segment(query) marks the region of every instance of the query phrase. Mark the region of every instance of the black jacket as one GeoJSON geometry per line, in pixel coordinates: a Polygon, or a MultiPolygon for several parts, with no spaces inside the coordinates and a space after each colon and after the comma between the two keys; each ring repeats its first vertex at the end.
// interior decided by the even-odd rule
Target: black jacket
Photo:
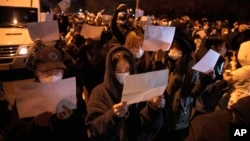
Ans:
{"type": "MultiPolygon", "coordinates": [[[[148,141],[151,135],[155,133],[161,128],[162,122],[162,118],[161,109],[156,108],[148,102],[143,102],[135,104],[130,105],[128,110],[130,114],[128,117],[120,117],[116,116],[112,109],[113,105],[119,103],[121,100],[123,87],[118,81],[115,77],[115,74],[112,69],[111,62],[111,55],[115,52],[121,50],[128,52],[133,59],[133,55],[126,47],[113,47],[110,51],[106,59],[106,67],[104,79],[104,82],[93,89],[90,99],[88,103],[87,108],[88,113],[86,118],[86,122],[89,127],[91,131],[92,139],[98,141],[148,141]]],[[[135,73],[134,61],[132,65],[132,74],[135,73]]]]}
{"type": "MultiPolygon", "coordinates": [[[[191,121],[191,124],[189,130],[189,134],[185,141],[211,141],[209,140],[218,141],[228,141],[233,139],[233,133],[230,134],[230,127],[233,127],[239,125],[246,125],[248,128],[250,124],[250,116],[249,112],[250,96],[249,96],[239,100],[235,105],[233,105],[231,109],[225,109],[216,111],[198,116],[191,121]]],[[[246,138],[242,137],[237,140],[242,140],[246,138]]]]}

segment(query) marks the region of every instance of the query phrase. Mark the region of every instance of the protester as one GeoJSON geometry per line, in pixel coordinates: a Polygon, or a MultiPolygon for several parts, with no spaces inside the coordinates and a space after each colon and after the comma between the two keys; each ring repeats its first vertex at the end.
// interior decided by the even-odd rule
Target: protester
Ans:
{"type": "Polygon", "coordinates": [[[87,40],[86,38],[86,43],[81,46],[80,47],[78,53],[78,58],[77,60],[78,68],[76,76],[77,78],[77,83],[78,87],[82,90],[84,94],[85,102],[88,102],[91,93],[94,87],[103,82],[105,68],[105,64],[106,50],[105,51],[102,44],[100,41],[96,41],[90,38],[88,38],[87,40]]]}
{"type": "Polygon", "coordinates": [[[195,81],[193,73],[194,71],[191,70],[192,65],[195,63],[194,52],[194,46],[193,40],[190,39],[188,35],[181,31],[177,27],[174,37],[173,42],[167,54],[167,58],[165,58],[166,66],[169,70],[168,84],[165,93],[166,105],[164,109],[165,112],[164,117],[164,125],[160,132],[157,136],[156,141],[162,141],[167,139],[170,140],[175,140],[182,141],[186,136],[190,121],[191,111],[193,104],[193,96],[191,91],[195,81]]]}
{"type": "Polygon", "coordinates": [[[203,50],[202,49],[202,48],[207,51],[210,49],[219,53],[220,55],[215,65],[214,69],[208,71],[208,72],[204,73],[200,72],[199,75],[200,88],[200,93],[197,97],[195,103],[195,113],[193,117],[193,118],[198,115],[201,114],[214,111],[219,102],[219,101],[222,97],[229,89],[227,81],[223,81],[223,72],[225,71],[224,67],[227,49],[226,44],[226,39],[221,35],[210,35],[205,39],[204,46],[199,49],[203,50]]]}
{"type": "Polygon", "coordinates": [[[124,45],[125,43],[127,33],[130,31],[131,25],[129,24],[127,12],[127,5],[122,3],[123,4],[119,4],[117,8],[115,10],[112,19],[111,23],[111,27],[112,37],[109,43],[111,48],[115,46],[124,45]]]}
{"type": "Polygon", "coordinates": [[[246,41],[241,44],[239,49],[238,56],[237,55],[238,60],[241,65],[241,67],[231,72],[228,72],[228,74],[225,73],[224,78],[226,80],[234,86],[235,90],[230,94],[230,98],[228,102],[228,108],[230,108],[233,104],[237,103],[238,100],[249,95],[250,85],[250,79],[249,75],[250,69],[249,65],[250,65],[249,53],[250,41],[246,41]]]}
{"type": "Polygon", "coordinates": [[[205,39],[204,42],[204,43],[197,52],[196,55],[196,59],[199,60],[206,54],[209,49],[211,49],[219,53],[220,55],[220,56],[214,68],[214,72],[206,72],[209,73],[215,73],[213,74],[214,76],[213,81],[220,80],[223,78],[223,74],[222,74],[224,67],[225,60],[227,49],[226,42],[226,38],[221,35],[211,35],[205,39]]]}
{"type": "Polygon", "coordinates": [[[137,73],[139,73],[148,72],[153,70],[153,66],[152,61],[150,55],[148,51],[144,51],[142,48],[143,41],[144,37],[144,34],[142,29],[136,29],[132,30],[127,34],[125,42],[125,47],[129,48],[130,50],[134,55],[136,61],[136,65],[137,73]]]}
{"type": "Polygon", "coordinates": [[[242,43],[246,41],[250,40],[250,28],[249,23],[245,22],[240,22],[236,31],[231,33],[229,36],[230,41],[232,45],[231,46],[231,50],[236,51],[236,53],[239,49],[241,44],[242,43]]]}
{"type": "MultiPolygon", "coordinates": [[[[60,35],[65,36],[65,40],[68,45],[66,50],[59,52],[55,49],[47,46],[55,46],[55,44],[45,44],[41,41],[37,41],[33,52],[28,59],[28,68],[34,72],[35,82],[46,83],[50,83],[71,76],[77,76],[77,109],[71,110],[65,107],[65,112],[56,114],[48,111],[27,119],[18,119],[15,107],[11,109],[8,101],[2,89],[0,105],[0,140],[55,140],[88,140],[86,132],[85,115],[87,114],[85,102],[90,101],[88,105],[88,115],[86,122],[90,128],[91,139],[97,140],[145,140],[149,138],[159,141],[168,139],[179,140],[183,140],[187,134],[187,130],[189,126],[192,105],[194,100],[196,100],[196,112],[195,117],[201,113],[210,113],[193,119],[188,140],[193,138],[197,131],[203,135],[203,128],[211,125],[201,125],[206,123],[203,119],[210,118],[210,115],[219,115],[231,120],[231,111],[237,111],[236,114],[246,116],[247,110],[240,112],[234,106],[240,103],[249,94],[248,79],[247,74],[248,68],[247,64],[243,63],[243,67],[239,68],[235,65],[237,58],[233,56],[228,68],[233,71],[231,74],[223,76],[222,73],[226,63],[225,56],[227,50],[225,41],[223,37],[214,32],[210,32],[211,29],[223,29],[223,23],[220,23],[218,28],[206,18],[202,19],[202,23],[197,22],[193,29],[193,35],[190,27],[192,24],[189,18],[185,16],[168,21],[168,25],[175,26],[192,35],[196,39],[196,61],[202,58],[205,53],[211,48],[221,54],[213,70],[205,74],[191,71],[190,68],[195,61],[193,57],[194,45],[184,34],[176,31],[173,44],[169,51],[165,52],[161,50],[154,52],[153,56],[150,60],[149,52],[143,51],[142,47],[143,35],[143,29],[138,26],[133,28],[131,17],[128,16],[127,4],[121,4],[115,9],[110,29],[107,24],[107,36],[102,36],[101,42],[110,42],[107,48],[113,48],[107,57],[106,64],[103,62],[106,55],[99,52],[102,45],[96,42],[92,44],[86,44],[85,39],[79,33],[81,26],[85,22],[90,24],[94,24],[95,14],[91,13],[86,16],[88,19],[73,19],[66,15],[62,15],[57,11],[60,35]],[[167,68],[170,68],[169,81],[165,94],[165,98],[158,97],[151,101],[129,105],[125,102],[121,102],[122,82],[125,75],[145,72],[167,68]],[[120,78],[115,71],[120,71],[124,66],[119,67],[121,62],[125,62],[126,66],[130,71],[126,71],[120,78]],[[46,54],[51,51],[55,53],[50,56],[59,62],[55,63],[43,55],[42,50],[47,50],[46,54]],[[60,54],[65,51],[68,53],[73,61],[65,63],[65,55],[60,54]],[[224,105],[223,101],[228,109],[223,109],[220,105],[216,107],[224,110],[213,112],[218,103],[224,105]],[[124,59],[112,55],[118,52],[123,55],[124,59]],[[164,114],[164,125],[161,129],[162,123],[161,114],[162,110],[164,114]],[[164,102],[166,98],[167,103],[164,109],[162,109],[164,102]],[[230,84],[221,78],[234,82],[230,84]],[[84,92],[85,100],[81,99],[84,92]],[[217,99],[224,100],[220,103],[217,99]],[[202,126],[196,126],[196,122],[202,126]],[[116,47],[123,45],[126,47],[116,47]],[[197,76],[199,81],[195,81],[197,76]],[[73,24],[78,21],[77,25],[73,24]],[[104,78],[104,70],[106,74],[104,78]]],[[[240,43],[249,39],[249,25],[246,23],[237,23],[233,29],[232,34],[228,35],[234,55],[238,52],[240,43]]],[[[157,17],[153,17],[151,23],[157,25],[162,24],[157,17]]],[[[247,49],[241,57],[246,56],[249,51],[247,49]]],[[[208,127],[208,132],[212,134],[213,129],[208,127]]],[[[221,139],[216,132],[215,139],[221,139]]],[[[216,121],[209,120],[208,124],[216,122],[216,121]]],[[[194,140],[199,140],[199,138],[194,137],[194,140]]],[[[244,121],[239,123],[249,123],[244,121]]],[[[55,47],[59,49],[63,47],[55,47]]]]}
{"type": "Polygon", "coordinates": [[[201,94],[196,98],[195,107],[195,111],[193,117],[192,115],[192,119],[193,119],[197,116],[201,114],[203,114],[215,111],[217,109],[221,102],[220,101],[223,97],[223,96],[231,91],[231,87],[227,81],[225,80],[218,80],[214,82],[213,83],[206,86],[203,86],[202,89],[201,94]]]}
{"type": "MultiPolygon", "coordinates": [[[[75,140],[87,140],[87,134],[86,130],[87,130],[85,125],[84,120],[86,113],[86,106],[84,109],[84,101],[77,96],[77,108],[72,110],[65,105],[63,107],[64,111],[59,113],[51,113],[50,111],[46,111],[34,117],[23,119],[28,121],[33,120],[34,125],[32,129],[32,140],[60,140],[64,141],[75,140]]],[[[35,78],[35,82],[46,83],[52,83],[59,80],[63,78],[64,71],[66,67],[63,62],[63,57],[61,53],[55,46],[56,46],[55,42],[44,42],[40,40],[37,40],[32,48],[32,52],[29,57],[27,61],[27,68],[34,72],[35,78]]]]}
{"type": "Polygon", "coordinates": [[[132,53],[127,48],[120,46],[122,47],[113,47],[108,54],[106,58],[106,64],[105,71],[104,82],[93,89],[90,99],[87,105],[87,112],[86,122],[90,129],[92,137],[90,138],[96,141],[122,141],[126,140],[137,141],[146,141],[155,135],[162,125],[162,107],[164,107],[165,103],[163,96],[156,97],[150,101],[144,102],[128,105],[126,101],[121,101],[124,79],[127,75],[131,75],[136,73],[135,66],[134,57],[132,53]]]}
{"type": "MultiPolygon", "coordinates": [[[[250,121],[250,115],[248,111],[250,110],[249,106],[250,102],[250,96],[248,96],[241,99],[229,109],[218,110],[213,112],[201,115],[193,120],[192,119],[191,124],[189,128],[189,134],[185,140],[186,141],[211,141],[209,140],[218,141],[222,141],[220,140],[226,141],[233,140],[234,134],[235,133],[230,132],[230,129],[234,129],[235,132],[235,129],[231,127],[240,127],[242,127],[238,125],[244,125],[248,127],[249,127],[250,121]]],[[[238,140],[249,140],[249,138],[247,139],[242,136],[238,140]]]]}

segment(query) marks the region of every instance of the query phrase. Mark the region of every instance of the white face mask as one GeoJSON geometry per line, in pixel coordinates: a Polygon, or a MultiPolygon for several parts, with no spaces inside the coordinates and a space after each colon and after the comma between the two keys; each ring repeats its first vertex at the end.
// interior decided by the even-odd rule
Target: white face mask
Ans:
{"type": "Polygon", "coordinates": [[[135,54],[134,54],[137,59],[141,58],[144,53],[144,50],[140,48],[138,52],[135,54]]]}
{"type": "Polygon", "coordinates": [[[180,51],[170,51],[168,54],[170,58],[174,59],[172,60],[177,60],[182,57],[182,52],[180,51]]]}
{"type": "Polygon", "coordinates": [[[125,77],[129,75],[131,73],[127,72],[124,72],[126,73],[115,73],[117,79],[120,83],[120,84],[124,85],[124,83],[125,77]]]}
{"type": "Polygon", "coordinates": [[[55,75],[51,75],[47,77],[39,77],[40,82],[43,83],[48,83],[55,82],[62,79],[63,75],[62,73],[55,75]]]}

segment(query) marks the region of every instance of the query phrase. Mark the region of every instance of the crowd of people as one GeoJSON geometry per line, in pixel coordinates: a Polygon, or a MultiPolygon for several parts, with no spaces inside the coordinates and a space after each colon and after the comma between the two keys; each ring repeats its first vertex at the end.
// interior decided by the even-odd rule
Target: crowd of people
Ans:
{"type": "Polygon", "coordinates": [[[22,119],[18,117],[16,105],[11,105],[1,84],[0,89],[0,141],[58,140],[63,141],[75,140],[106,141],[159,141],[163,140],[188,141],[221,140],[229,140],[230,134],[229,129],[231,125],[250,124],[249,106],[250,102],[249,89],[250,80],[249,76],[250,54],[250,26],[248,22],[236,21],[231,25],[227,20],[212,22],[205,18],[198,20],[192,20],[187,16],[182,17],[171,20],[164,16],[157,17],[150,16],[150,24],[160,26],[172,26],[176,27],[171,48],[167,51],[144,51],[142,47],[144,38],[144,29],[145,23],[139,18],[134,18],[127,10],[127,4],[121,4],[116,7],[110,24],[101,22],[100,15],[96,18],[88,14],[84,16],[74,15],[61,16],[58,20],[61,36],[60,40],[51,42],[44,42],[38,39],[31,48],[31,53],[26,62],[27,69],[31,70],[34,74],[34,82],[41,83],[51,83],[65,78],[76,77],[76,92],[77,105],[76,109],[71,109],[64,105],[61,113],[53,113],[46,111],[33,117],[22,119]],[[169,69],[167,89],[160,95],[150,100],[128,105],[127,101],[121,101],[124,79],[127,75],[144,73],[165,69],[169,69]],[[205,73],[193,70],[192,66],[200,60],[211,48],[220,55],[215,67],[205,73]],[[82,24],[88,24],[104,27],[99,40],[84,37],[80,33],[82,24]]]}

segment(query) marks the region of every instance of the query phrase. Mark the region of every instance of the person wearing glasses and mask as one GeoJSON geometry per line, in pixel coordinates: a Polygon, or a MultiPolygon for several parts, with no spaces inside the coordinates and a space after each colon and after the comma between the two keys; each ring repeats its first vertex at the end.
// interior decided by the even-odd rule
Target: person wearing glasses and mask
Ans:
{"type": "Polygon", "coordinates": [[[173,141],[183,141],[187,135],[191,114],[192,116],[192,107],[196,92],[193,89],[196,83],[195,71],[190,68],[195,64],[194,50],[195,46],[193,41],[188,34],[187,34],[179,28],[176,28],[175,34],[170,49],[166,52],[162,52],[165,53],[164,63],[165,67],[169,69],[168,84],[165,91],[164,95],[166,100],[166,105],[164,109],[164,125],[161,129],[158,135],[157,133],[156,141],[162,141],[167,139],[173,141]]]}
{"type": "MultiPolygon", "coordinates": [[[[59,113],[52,113],[49,111],[44,112],[34,117],[29,118],[34,122],[33,126],[32,137],[35,140],[59,140],[63,141],[78,140],[88,140],[87,134],[87,130],[84,121],[84,117],[86,113],[83,112],[85,111],[79,110],[79,102],[85,102],[78,99],[77,97],[77,109],[71,109],[64,105],[63,107],[64,111],[59,113]]],[[[52,83],[63,79],[64,73],[67,69],[64,64],[63,57],[63,53],[57,47],[59,41],[55,42],[44,42],[41,40],[37,40],[31,48],[31,52],[26,63],[27,68],[33,72],[35,76],[35,82],[42,83],[52,83]]]]}
{"type": "Polygon", "coordinates": [[[89,127],[91,135],[91,139],[95,141],[145,141],[154,136],[160,129],[163,123],[162,114],[162,109],[165,105],[165,101],[163,96],[156,97],[149,101],[136,103],[130,105],[125,101],[121,101],[124,82],[124,78],[129,75],[135,74],[136,72],[135,64],[134,60],[134,56],[130,50],[125,47],[122,46],[118,47],[113,47],[107,55],[106,60],[105,73],[104,78],[104,82],[98,85],[94,88],[92,92],[89,100],[87,104],[87,112],[86,123],[89,127]]]}

